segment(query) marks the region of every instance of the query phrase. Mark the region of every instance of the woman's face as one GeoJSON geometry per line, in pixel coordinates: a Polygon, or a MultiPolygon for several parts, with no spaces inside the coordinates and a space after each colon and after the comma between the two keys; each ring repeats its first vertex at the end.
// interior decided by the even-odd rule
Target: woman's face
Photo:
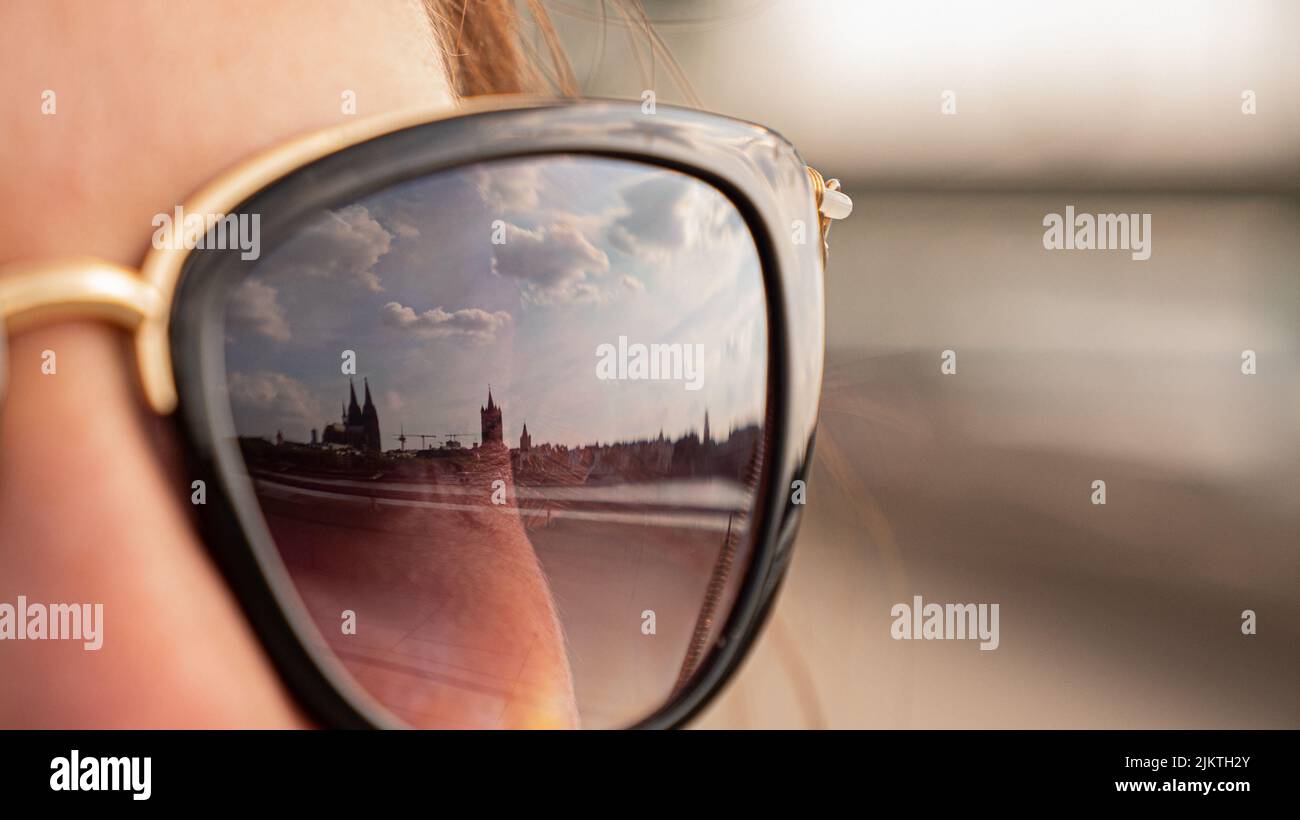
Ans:
{"type": "MultiPolygon", "coordinates": [[[[0,7],[0,90],[6,126],[0,130],[0,264],[87,254],[134,268],[147,252],[154,214],[169,213],[206,180],[261,149],[298,134],[342,122],[344,92],[353,92],[358,116],[407,106],[455,105],[425,13],[417,0],[384,3],[238,0],[220,4],[35,2],[17,1],[0,7]],[[42,113],[43,92],[54,91],[55,113],[42,113]]],[[[178,465],[170,432],[142,403],[128,336],[108,325],[72,320],[33,327],[10,338],[10,375],[0,428],[0,600],[103,603],[104,645],[96,652],[67,641],[0,641],[0,727],[259,727],[304,725],[306,717],[290,698],[196,534],[187,508],[191,482],[178,465]],[[43,351],[57,353],[57,372],[42,373],[43,351]]],[[[548,647],[537,687],[549,693],[550,711],[503,718],[504,725],[572,723],[571,690],[562,644],[550,618],[539,573],[508,573],[499,616],[548,647]]],[[[458,705],[453,695],[442,707],[454,713],[458,705]]]]}

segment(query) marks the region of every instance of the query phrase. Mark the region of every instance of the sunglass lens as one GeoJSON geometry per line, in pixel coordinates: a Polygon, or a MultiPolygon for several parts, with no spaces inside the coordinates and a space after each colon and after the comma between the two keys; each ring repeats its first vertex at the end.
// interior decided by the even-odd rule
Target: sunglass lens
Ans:
{"type": "Polygon", "coordinates": [[[418,727],[623,726],[647,718],[697,672],[729,614],[749,563],[756,489],[763,469],[768,386],[767,308],[760,260],[745,220],[729,198],[696,177],[623,159],[554,155],[479,164],[424,176],[317,215],[278,243],[230,293],[225,312],[225,374],[233,423],[264,520],[317,650],[390,714],[418,727]]]}

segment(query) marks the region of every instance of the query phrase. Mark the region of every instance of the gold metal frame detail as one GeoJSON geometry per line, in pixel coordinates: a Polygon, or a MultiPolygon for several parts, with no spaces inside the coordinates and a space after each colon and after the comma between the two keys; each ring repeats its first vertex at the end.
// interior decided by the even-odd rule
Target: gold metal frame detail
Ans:
{"type": "MultiPolygon", "coordinates": [[[[189,251],[182,243],[169,243],[170,247],[152,247],[137,270],[92,257],[74,257],[30,263],[20,262],[0,267],[0,333],[59,318],[84,317],[108,321],[134,333],[137,363],[146,400],[156,413],[167,416],[175,409],[178,399],[171,360],[168,327],[172,300],[189,251]]],[[[544,106],[554,99],[502,95],[465,100],[453,108],[427,106],[401,110],[331,127],[288,141],[247,160],[216,177],[181,205],[184,213],[224,214],[279,179],[308,164],[349,147],[403,129],[478,112],[544,106]]],[[[809,167],[819,207],[824,189],[820,174],[809,167]]],[[[824,238],[827,220],[823,217],[821,232],[824,238]]]]}

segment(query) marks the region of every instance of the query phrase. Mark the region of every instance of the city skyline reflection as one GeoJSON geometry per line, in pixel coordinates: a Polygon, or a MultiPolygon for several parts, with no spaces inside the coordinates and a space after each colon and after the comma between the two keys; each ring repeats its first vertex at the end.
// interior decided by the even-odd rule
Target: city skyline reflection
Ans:
{"type": "Polygon", "coordinates": [[[764,468],[768,362],[767,308],[761,266],[752,237],[734,205],[716,189],[686,174],[624,160],[554,156],[488,163],[414,180],[316,218],[257,264],[226,307],[226,377],[234,429],[269,534],[315,632],[311,644],[340,663],[360,691],[400,719],[417,727],[614,727],[635,724],[662,706],[707,658],[740,588],[753,549],[750,516],[764,468]],[[340,629],[341,613],[353,613],[355,631],[340,629]]]}

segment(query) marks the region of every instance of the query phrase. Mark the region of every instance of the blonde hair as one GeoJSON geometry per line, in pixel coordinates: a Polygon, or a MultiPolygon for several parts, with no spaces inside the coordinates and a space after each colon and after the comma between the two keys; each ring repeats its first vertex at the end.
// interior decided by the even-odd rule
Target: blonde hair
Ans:
{"type": "MultiPolygon", "coordinates": [[[[577,97],[583,93],[543,0],[421,0],[441,49],[452,89],[461,97],[515,93],[577,97]],[[527,15],[520,14],[522,6],[527,8],[527,15]]],[[[641,71],[644,83],[652,83],[655,66],[663,66],[689,105],[700,105],[691,85],[650,20],[639,0],[601,0],[600,14],[590,13],[572,5],[559,7],[568,17],[602,26],[626,27],[632,52],[641,71]]]]}
{"type": "Polygon", "coordinates": [[[539,0],[526,0],[530,15],[546,50],[545,58],[523,38],[521,15],[514,0],[422,0],[444,54],[444,60],[453,90],[462,96],[517,93],[579,95],[578,85],[549,15],[539,0]]]}

